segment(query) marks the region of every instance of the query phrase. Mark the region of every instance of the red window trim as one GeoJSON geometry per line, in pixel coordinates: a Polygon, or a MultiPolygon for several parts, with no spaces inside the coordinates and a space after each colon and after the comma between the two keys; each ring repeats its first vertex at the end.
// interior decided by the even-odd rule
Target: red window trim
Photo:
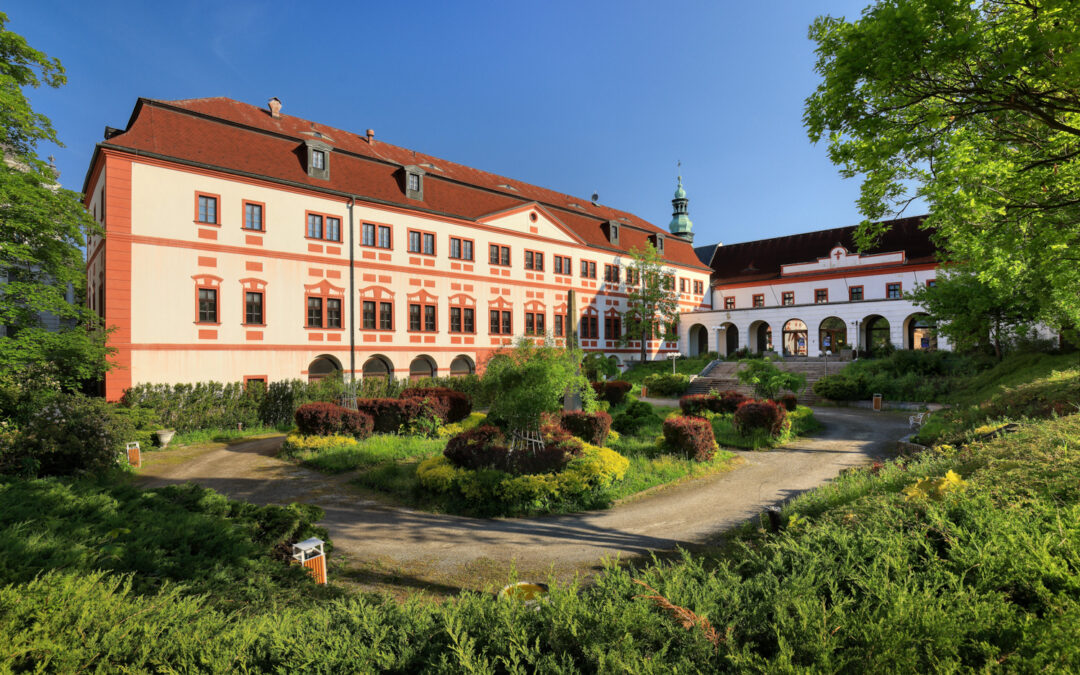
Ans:
{"type": "Polygon", "coordinates": [[[761,293],[762,294],[752,294],[752,308],[760,308],[765,307],[765,294],[761,293]],[[759,306],[756,302],[759,297],[761,299],[761,303],[759,306]]]}
{"type": "Polygon", "coordinates": [[[814,300],[815,304],[824,304],[829,302],[829,295],[828,288],[821,289],[814,289],[814,300]],[[817,294],[823,291],[825,294],[825,299],[819,302],[817,298],[817,294]]]}
{"type": "Polygon", "coordinates": [[[385,251],[394,251],[394,228],[392,224],[373,221],[371,220],[360,220],[361,229],[359,245],[364,248],[375,249],[385,251]],[[371,225],[375,226],[375,244],[368,245],[363,243],[363,225],[371,225]],[[390,247],[382,247],[378,245],[379,238],[378,233],[379,227],[386,227],[390,228],[390,247]]]}
{"type": "Polygon", "coordinates": [[[329,242],[339,244],[343,243],[343,237],[342,224],[343,220],[341,216],[315,211],[305,210],[303,226],[304,238],[311,241],[329,242]],[[308,236],[307,229],[308,217],[311,215],[317,215],[323,218],[322,232],[324,236],[320,238],[312,237],[308,236]],[[325,237],[327,229],[327,220],[331,218],[335,219],[339,221],[339,234],[342,238],[336,239],[329,239],[325,237]]]}
{"type": "MultiPolygon", "coordinates": [[[[512,247],[507,245],[489,241],[488,244],[489,249],[488,258],[488,264],[508,268],[512,267],[512,247]],[[508,250],[507,258],[511,262],[504,265],[502,262],[491,262],[490,257],[490,246],[496,246],[500,247],[500,261],[502,260],[502,249],[504,248],[508,250]]],[[[474,254],[475,252],[475,243],[474,245],[474,254]]]]}
{"type": "MultiPolygon", "coordinates": [[[[475,263],[476,259],[477,249],[475,240],[471,238],[454,235],[447,239],[457,239],[463,243],[467,241],[472,244],[473,256],[470,260],[463,257],[455,258],[450,256],[450,252],[452,249],[448,240],[448,258],[451,260],[456,260],[468,263],[475,263]]],[[[464,248],[462,244],[462,249],[464,248]]]]}
{"type": "Polygon", "coordinates": [[[848,287],[849,293],[849,302],[856,301],[852,299],[854,289],[859,289],[862,293],[862,299],[865,300],[865,291],[863,285],[853,285],[848,287]]]}
{"type": "Polygon", "coordinates": [[[200,274],[192,277],[195,282],[195,289],[194,293],[195,301],[195,314],[196,318],[194,324],[202,326],[220,326],[222,322],[222,307],[223,309],[221,286],[222,278],[214,275],[204,274],[200,274]],[[199,291],[204,289],[216,291],[216,322],[199,321],[199,291]]]}
{"type": "Polygon", "coordinates": [[[246,199],[241,199],[241,211],[240,226],[242,231],[250,233],[260,233],[265,234],[267,230],[267,211],[265,203],[246,199]],[[260,206],[262,211],[261,229],[255,230],[246,227],[246,207],[248,204],[260,206]]]}
{"type": "Polygon", "coordinates": [[[360,318],[358,330],[365,333],[383,333],[387,334],[395,332],[396,326],[396,316],[393,299],[375,298],[361,296],[359,300],[359,308],[360,318]],[[376,328],[365,328],[363,325],[363,306],[365,302],[373,302],[375,305],[375,322],[376,328]],[[390,329],[386,329],[379,327],[381,323],[381,304],[391,304],[391,323],[394,324],[390,329]]]}
{"type": "Polygon", "coordinates": [[[302,321],[305,330],[345,331],[345,289],[334,286],[325,281],[305,286],[302,321]],[[323,299],[322,326],[307,326],[307,311],[308,299],[314,297],[323,299]],[[326,299],[337,299],[341,301],[341,327],[327,327],[328,309],[326,299]]]}
{"type": "Polygon", "coordinates": [[[925,283],[925,285],[927,288],[931,287],[931,284],[936,284],[936,278],[931,278],[933,279],[927,279],[925,283]]]}
{"type": "Polygon", "coordinates": [[[406,316],[407,326],[406,333],[415,334],[434,334],[439,332],[439,328],[437,303],[433,303],[421,301],[416,302],[408,301],[406,308],[406,316]],[[421,329],[417,330],[412,329],[409,323],[410,317],[410,309],[412,305],[417,305],[422,308],[420,313],[421,329]],[[435,316],[435,330],[427,330],[423,327],[425,324],[425,319],[426,307],[431,307],[435,308],[434,314],[435,316]]]}
{"type": "Polygon", "coordinates": [[[781,291],[781,306],[793,306],[795,303],[795,296],[794,291],[781,291]],[[785,302],[785,298],[789,295],[791,296],[791,302],[789,303],[785,302]]]}
{"type": "Polygon", "coordinates": [[[902,299],[903,295],[903,284],[902,280],[897,282],[886,282],[886,288],[885,299],[902,299]],[[889,287],[894,285],[899,287],[899,294],[898,298],[889,298],[889,287]]]}
{"type": "MultiPolygon", "coordinates": [[[[448,311],[447,317],[448,321],[448,332],[457,335],[475,335],[477,332],[477,308],[475,299],[470,296],[463,294],[457,294],[449,298],[448,311]],[[459,331],[454,331],[452,321],[450,321],[450,310],[455,308],[463,310],[468,309],[472,309],[474,313],[473,320],[473,331],[468,331],[463,330],[459,331]]],[[[464,327],[464,315],[462,311],[462,327],[464,327]]],[[[475,243],[474,245],[474,254],[475,252],[475,243]]]]}
{"type": "Polygon", "coordinates": [[[523,251],[523,265],[526,258],[525,255],[528,253],[533,253],[534,263],[532,267],[525,266],[524,269],[535,272],[546,272],[547,270],[543,267],[536,269],[535,264],[536,256],[539,255],[542,259],[546,257],[544,251],[525,248],[523,251]]]}
{"type": "Polygon", "coordinates": [[[558,276],[569,277],[573,277],[573,260],[571,256],[565,256],[558,254],[552,254],[552,273],[558,276]],[[562,273],[556,271],[555,259],[561,259],[567,262],[567,266],[563,268],[571,271],[562,273]]]}
{"type": "Polygon", "coordinates": [[[489,304],[487,319],[488,335],[497,335],[501,336],[514,334],[513,329],[513,308],[508,304],[489,304]],[[500,318],[500,332],[491,332],[490,315],[492,311],[498,311],[500,318]],[[501,321],[503,312],[508,312],[510,315],[510,322],[509,331],[502,332],[502,325],[501,321]]]}
{"type": "Polygon", "coordinates": [[[243,380],[245,390],[250,380],[262,380],[264,387],[268,387],[269,383],[270,383],[267,375],[244,375],[243,380]]]}
{"type": "Polygon", "coordinates": [[[267,324],[267,292],[266,290],[267,282],[263,280],[255,278],[247,278],[239,280],[242,286],[241,297],[241,325],[248,327],[265,327],[267,324]],[[252,324],[246,323],[246,292],[257,292],[262,294],[262,305],[263,319],[262,323],[256,324],[252,324]]]}
{"type": "Polygon", "coordinates": [[[436,256],[438,253],[438,238],[436,233],[432,231],[421,230],[416,228],[407,228],[406,243],[406,252],[410,255],[419,255],[436,256]],[[420,251],[413,251],[409,249],[409,236],[414,232],[421,234],[420,241],[420,251]],[[427,253],[423,252],[423,235],[432,235],[433,249],[432,253],[427,253]]]}
{"type": "Polygon", "coordinates": [[[724,304],[723,308],[726,310],[736,309],[736,301],[735,296],[724,296],[723,300],[724,304]],[[730,299],[730,306],[729,308],[728,303],[730,299]]]}
{"type": "Polygon", "coordinates": [[[196,191],[194,199],[194,211],[193,222],[198,225],[207,226],[221,227],[222,205],[221,195],[207,192],[196,191]],[[207,197],[214,198],[216,202],[215,214],[216,222],[205,222],[199,220],[199,197],[207,197]]]}
{"type": "Polygon", "coordinates": [[[597,261],[588,259],[582,258],[579,261],[579,274],[580,272],[580,263],[586,263],[591,264],[592,274],[593,275],[589,276],[582,275],[579,277],[592,280],[597,280],[597,261]]]}
{"type": "Polygon", "coordinates": [[[622,283],[622,279],[621,266],[617,264],[610,264],[604,263],[604,284],[618,285],[622,283]],[[608,278],[608,274],[609,270],[615,270],[616,281],[610,281],[608,278]]]}

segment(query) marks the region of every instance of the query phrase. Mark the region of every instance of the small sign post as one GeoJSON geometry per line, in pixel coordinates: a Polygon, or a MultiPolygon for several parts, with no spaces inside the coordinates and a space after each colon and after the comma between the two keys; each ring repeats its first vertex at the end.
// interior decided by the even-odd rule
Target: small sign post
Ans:
{"type": "Polygon", "coordinates": [[[883,394],[873,394],[873,409],[876,411],[881,411],[883,408],[883,394]]]}

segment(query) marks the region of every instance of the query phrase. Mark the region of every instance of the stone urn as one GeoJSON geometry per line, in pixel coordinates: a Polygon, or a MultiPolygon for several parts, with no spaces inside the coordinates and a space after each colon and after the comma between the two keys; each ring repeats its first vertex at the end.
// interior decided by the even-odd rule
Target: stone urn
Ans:
{"type": "Polygon", "coordinates": [[[163,429],[155,431],[155,434],[160,448],[165,448],[171,441],[176,433],[175,430],[170,430],[163,429]]]}

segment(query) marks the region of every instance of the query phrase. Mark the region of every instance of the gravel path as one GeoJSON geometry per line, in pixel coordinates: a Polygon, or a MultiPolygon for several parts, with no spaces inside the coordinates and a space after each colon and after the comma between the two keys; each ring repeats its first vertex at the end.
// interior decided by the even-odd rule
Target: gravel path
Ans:
{"type": "Polygon", "coordinates": [[[361,583],[384,575],[394,584],[475,588],[506,578],[511,562],[522,576],[542,578],[551,572],[562,578],[595,570],[603,557],[647,555],[650,551],[700,544],[792,496],[827,482],[845,468],[888,456],[894,442],[907,433],[906,417],[858,409],[818,408],[814,413],[826,428],[817,437],[798,440],[784,448],[766,452],[739,452],[739,465],[732,471],[674,486],[629,500],[608,511],[524,519],[482,519],[426,513],[365,499],[347,484],[348,477],[329,477],[274,458],[281,437],[246,442],[207,452],[149,454],[141,474],[146,487],[193,481],[234,497],[262,504],[301,501],[318,504],[327,512],[322,523],[330,531],[338,555],[366,571],[356,575],[361,583]]]}

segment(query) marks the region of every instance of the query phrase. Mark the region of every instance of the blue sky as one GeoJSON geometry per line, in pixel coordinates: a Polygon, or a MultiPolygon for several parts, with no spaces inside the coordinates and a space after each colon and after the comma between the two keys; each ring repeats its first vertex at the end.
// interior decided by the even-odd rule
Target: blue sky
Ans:
{"type": "Polygon", "coordinates": [[[263,106],[271,95],[281,98],[286,113],[361,133],[371,127],[381,140],[584,198],[596,192],[602,201],[666,227],[679,160],[698,244],[743,241],[857,223],[857,181],[841,179],[822,145],[811,146],[802,124],[803,101],[818,83],[807,27],[818,14],[856,17],[867,1],[779,0],[772,2],[426,2],[273,3],[247,2],[65,2],[19,0],[7,6],[8,29],[25,36],[32,46],[62,60],[70,81],[63,89],[30,91],[34,107],[52,119],[66,148],[41,147],[42,156],[55,154],[64,185],[78,189],[104,126],[124,127],[138,96],[168,100],[222,95],[263,106]]]}

